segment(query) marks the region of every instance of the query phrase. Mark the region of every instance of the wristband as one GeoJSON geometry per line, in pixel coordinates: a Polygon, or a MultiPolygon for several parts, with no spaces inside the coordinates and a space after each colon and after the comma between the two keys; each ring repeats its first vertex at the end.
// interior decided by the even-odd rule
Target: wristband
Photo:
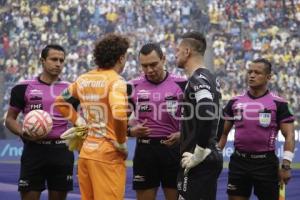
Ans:
{"type": "Polygon", "coordinates": [[[294,157],[294,153],[290,151],[284,151],[283,155],[283,159],[287,160],[291,162],[292,162],[292,161],[294,157]]]}

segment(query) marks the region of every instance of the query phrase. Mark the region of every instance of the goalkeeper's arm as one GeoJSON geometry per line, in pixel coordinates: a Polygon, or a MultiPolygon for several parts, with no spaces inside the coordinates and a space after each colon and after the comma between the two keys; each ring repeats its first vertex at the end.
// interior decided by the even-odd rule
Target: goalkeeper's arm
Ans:
{"type": "Polygon", "coordinates": [[[116,141],[114,144],[116,148],[120,151],[125,153],[127,156],[127,149],[126,140],[128,121],[128,107],[127,94],[126,89],[127,91],[127,86],[125,82],[121,80],[118,80],[112,84],[109,94],[109,104],[115,126],[116,141]]]}
{"type": "Polygon", "coordinates": [[[215,113],[214,110],[215,109],[213,105],[212,104],[212,99],[206,98],[200,100],[197,104],[201,104],[201,106],[196,106],[194,107],[199,109],[195,111],[198,112],[198,113],[197,117],[200,116],[201,120],[197,118],[197,120],[196,126],[193,130],[195,133],[191,135],[195,135],[197,143],[195,147],[193,152],[185,152],[183,153],[183,157],[181,163],[182,167],[185,168],[185,172],[186,174],[189,170],[205,160],[206,157],[211,153],[211,149],[208,148],[209,138],[210,138],[211,130],[214,118],[213,120],[211,114],[211,113],[215,113]],[[201,130],[201,132],[198,131],[201,130]]]}
{"type": "Polygon", "coordinates": [[[64,90],[62,94],[56,98],[54,106],[60,112],[62,116],[70,121],[74,126],[63,133],[60,137],[63,139],[67,140],[67,144],[69,148],[69,150],[73,151],[74,150],[80,150],[84,140],[88,131],[87,125],[84,119],[77,113],[75,109],[79,104],[79,100],[72,96],[69,91],[69,88],[64,90]]]}
{"type": "Polygon", "coordinates": [[[62,116],[70,121],[71,121],[72,124],[75,125],[77,120],[79,116],[75,109],[79,104],[79,100],[69,95],[67,97],[63,94],[66,93],[68,93],[68,90],[65,90],[62,95],[57,97],[54,104],[55,108],[60,112],[62,116]]]}

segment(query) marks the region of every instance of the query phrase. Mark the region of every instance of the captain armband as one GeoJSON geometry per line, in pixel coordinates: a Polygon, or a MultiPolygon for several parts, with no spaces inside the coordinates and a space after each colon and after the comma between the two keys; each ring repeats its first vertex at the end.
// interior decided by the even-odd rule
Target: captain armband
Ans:
{"type": "Polygon", "coordinates": [[[291,162],[292,162],[292,161],[294,157],[294,153],[290,151],[284,151],[283,155],[283,159],[287,160],[291,162]]]}

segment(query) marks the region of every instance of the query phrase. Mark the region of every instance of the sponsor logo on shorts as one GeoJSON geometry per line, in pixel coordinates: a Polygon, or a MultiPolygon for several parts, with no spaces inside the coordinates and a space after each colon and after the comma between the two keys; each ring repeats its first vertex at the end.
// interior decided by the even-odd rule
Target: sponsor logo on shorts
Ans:
{"type": "Polygon", "coordinates": [[[66,179],[68,180],[66,181],[72,181],[73,180],[73,176],[71,175],[67,175],[66,179]]]}
{"type": "Polygon", "coordinates": [[[138,141],[143,144],[150,144],[150,139],[139,139],[138,141]]]}
{"type": "Polygon", "coordinates": [[[144,182],[145,181],[145,177],[140,175],[135,175],[133,181],[136,182],[144,182]]]}
{"type": "Polygon", "coordinates": [[[181,181],[177,183],[177,188],[178,190],[182,190],[182,182],[181,181]]]}
{"type": "Polygon", "coordinates": [[[187,190],[187,186],[188,178],[186,175],[184,178],[183,189],[183,191],[186,192],[187,190]]]}
{"type": "Polygon", "coordinates": [[[18,182],[19,187],[28,187],[29,185],[29,181],[27,180],[21,180],[23,179],[19,180],[19,184],[18,182]]]}
{"type": "Polygon", "coordinates": [[[228,191],[229,190],[237,190],[237,187],[235,185],[229,184],[227,186],[228,191]]]}
{"type": "Polygon", "coordinates": [[[251,158],[256,159],[261,158],[265,158],[268,156],[265,154],[261,154],[263,155],[250,155],[251,158]]]}

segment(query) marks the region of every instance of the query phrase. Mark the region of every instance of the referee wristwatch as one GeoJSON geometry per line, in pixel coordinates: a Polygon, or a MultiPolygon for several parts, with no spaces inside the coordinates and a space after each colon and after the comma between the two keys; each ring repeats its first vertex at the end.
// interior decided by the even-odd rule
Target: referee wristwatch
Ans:
{"type": "Polygon", "coordinates": [[[292,169],[291,168],[290,165],[286,164],[282,164],[281,166],[281,170],[282,169],[287,171],[292,169]]]}

